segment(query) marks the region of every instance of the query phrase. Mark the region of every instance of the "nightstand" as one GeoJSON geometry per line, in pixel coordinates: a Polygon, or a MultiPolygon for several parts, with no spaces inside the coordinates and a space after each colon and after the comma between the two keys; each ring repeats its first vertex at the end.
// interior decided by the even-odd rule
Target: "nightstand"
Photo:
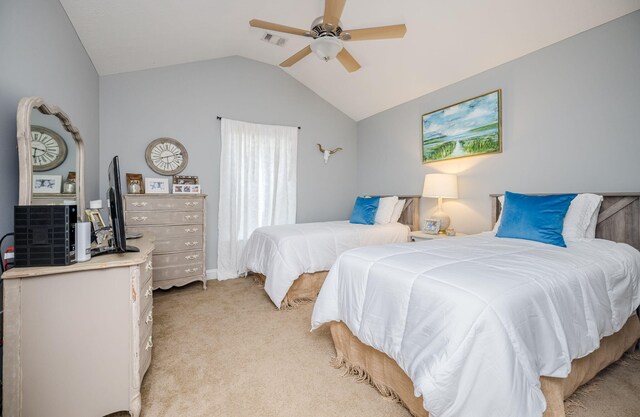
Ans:
{"type": "Polygon", "coordinates": [[[412,231],[410,234],[410,238],[412,242],[431,240],[438,239],[449,238],[459,236],[465,236],[466,234],[458,232],[455,236],[448,236],[445,234],[429,234],[422,231],[412,231]]]}

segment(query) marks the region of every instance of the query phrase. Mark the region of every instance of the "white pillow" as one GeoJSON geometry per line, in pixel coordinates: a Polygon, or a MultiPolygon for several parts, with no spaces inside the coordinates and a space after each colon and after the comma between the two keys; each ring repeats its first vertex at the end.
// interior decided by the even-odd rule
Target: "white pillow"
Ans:
{"type": "MultiPolygon", "coordinates": [[[[587,193],[583,193],[576,196],[572,201],[565,216],[562,235],[565,240],[574,240],[587,238],[592,240],[595,236],[595,226],[597,223],[597,217],[603,197],[598,195],[587,193]]],[[[504,196],[500,196],[498,199],[502,209],[493,231],[496,233],[500,225],[504,203],[504,196]]]]}
{"type": "Polygon", "coordinates": [[[594,239],[595,237],[597,222],[603,198],[602,196],[598,196],[600,200],[597,202],[597,206],[593,212],[589,225],[585,233],[585,239],[594,239]]]}
{"type": "Polygon", "coordinates": [[[398,201],[397,195],[392,197],[386,197],[380,198],[378,207],[375,218],[375,224],[386,224],[390,223],[391,218],[393,214],[395,206],[398,201]]]}
{"type": "Polygon", "coordinates": [[[399,199],[394,208],[394,210],[390,220],[390,223],[397,223],[402,214],[403,209],[406,201],[405,199],[399,199]]]}
{"type": "MultiPolygon", "coordinates": [[[[587,232],[594,216],[594,212],[598,212],[603,197],[595,194],[584,193],[578,195],[572,200],[564,220],[562,234],[565,241],[570,240],[577,240],[586,238],[587,232]]],[[[592,233],[595,238],[595,226],[592,233]]]]}

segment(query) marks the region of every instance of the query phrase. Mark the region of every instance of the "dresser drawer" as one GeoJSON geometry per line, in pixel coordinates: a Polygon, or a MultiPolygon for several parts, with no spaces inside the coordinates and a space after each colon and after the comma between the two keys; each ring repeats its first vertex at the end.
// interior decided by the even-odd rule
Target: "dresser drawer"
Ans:
{"type": "Polygon", "coordinates": [[[151,329],[149,329],[149,333],[140,338],[140,360],[141,368],[140,366],[141,375],[144,375],[143,369],[143,365],[148,363],[151,359],[152,349],[153,345],[153,341],[151,329]]]}
{"type": "Polygon", "coordinates": [[[201,233],[200,235],[196,236],[174,237],[173,238],[157,239],[155,242],[155,248],[154,253],[159,254],[175,252],[202,250],[204,237],[201,233]]]}
{"type": "Polygon", "coordinates": [[[199,225],[183,225],[181,226],[158,226],[136,227],[132,226],[127,228],[127,232],[132,233],[152,233],[157,239],[178,236],[189,236],[202,234],[203,230],[203,226],[199,225]]]}
{"type": "Polygon", "coordinates": [[[140,311],[143,312],[153,303],[153,282],[151,279],[145,283],[144,283],[140,291],[140,311]]]}
{"type": "Polygon", "coordinates": [[[150,367],[152,356],[151,350],[147,351],[146,350],[143,354],[141,351],[140,380],[142,380],[143,379],[149,367],[150,367]]]}
{"type": "Polygon", "coordinates": [[[202,211],[204,200],[200,197],[149,197],[131,197],[127,196],[125,199],[125,210],[130,211],[202,211]]]}
{"type": "Polygon", "coordinates": [[[141,314],[139,324],[139,333],[141,340],[146,336],[150,335],[152,330],[153,316],[153,307],[150,303],[145,310],[141,310],[141,314]]]}
{"type": "Polygon", "coordinates": [[[187,265],[197,263],[202,263],[203,259],[203,251],[189,251],[189,252],[155,255],[153,257],[153,263],[155,268],[159,268],[163,267],[179,265],[187,265]]]}
{"type": "Polygon", "coordinates": [[[178,211],[152,212],[134,211],[127,211],[125,215],[125,222],[127,226],[134,227],[144,225],[168,225],[195,224],[199,225],[203,224],[203,214],[200,212],[178,211]]]}
{"type": "Polygon", "coordinates": [[[179,278],[194,276],[204,276],[204,268],[202,263],[196,263],[188,265],[173,266],[158,268],[154,268],[154,284],[164,280],[169,280],[179,278]]]}
{"type": "Polygon", "coordinates": [[[146,261],[139,265],[140,269],[140,292],[144,291],[146,284],[147,286],[152,277],[152,273],[153,267],[152,259],[151,257],[146,261]]]}

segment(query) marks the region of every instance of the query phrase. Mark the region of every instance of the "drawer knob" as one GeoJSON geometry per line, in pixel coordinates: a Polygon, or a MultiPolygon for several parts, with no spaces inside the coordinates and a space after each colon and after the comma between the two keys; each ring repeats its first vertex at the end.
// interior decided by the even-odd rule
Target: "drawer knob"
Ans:
{"type": "Polygon", "coordinates": [[[186,206],[190,207],[194,206],[198,206],[199,204],[199,202],[194,202],[188,201],[184,203],[186,206]]]}
{"type": "Polygon", "coordinates": [[[188,268],[184,270],[186,274],[187,273],[191,273],[199,271],[198,270],[198,268],[188,268]]]}
{"type": "Polygon", "coordinates": [[[131,204],[135,207],[143,207],[147,206],[148,203],[146,202],[134,202],[131,204]]]}
{"type": "Polygon", "coordinates": [[[148,340],[145,347],[145,350],[148,350],[153,347],[152,336],[149,336],[148,340]]]}
{"type": "Polygon", "coordinates": [[[137,221],[146,221],[148,217],[144,216],[134,216],[133,215],[132,220],[137,221]]]}
{"type": "Polygon", "coordinates": [[[145,293],[145,297],[147,297],[152,296],[153,292],[152,286],[150,284],[149,286],[145,293]]]}
{"type": "Polygon", "coordinates": [[[200,229],[196,228],[186,228],[183,230],[187,233],[194,233],[198,231],[200,229]]]}
{"type": "Polygon", "coordinates": [[[153,322],[153,316],[152,311],[150,311],[147,316],[145,320],[145,323],[148,324],[152,322],[153,322]]]}
{"type": "Polygon", "coordinates": [[[199,258],[199,255],[186,255],[185,258],[187,260],[193,260],[199,258]]]}
{"type": "Polygon", "coordinates": [[[197,241],[194,241],[190,242],[185,242],[185,245],[188,247],[192,247],[197,245],[198,243],[197,241]]]}

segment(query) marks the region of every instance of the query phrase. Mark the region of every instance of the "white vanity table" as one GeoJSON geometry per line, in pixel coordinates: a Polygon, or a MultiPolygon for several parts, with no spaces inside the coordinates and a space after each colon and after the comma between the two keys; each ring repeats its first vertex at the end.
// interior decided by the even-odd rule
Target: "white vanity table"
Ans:
{"type": "MultiPolygon", "coordinates": [[[[129,242],[141,252],[104,255],[85,262],[66,266],[15,268],[4,273],[2,277],[4,286],[3,415],[14,417],[75,417],[100,416],[126,410],[134,417],[139,417],[141,410],[140,385],[151,362],[153,307],[152,260],[155,236],[148,232],[143,238],[129,242]]],[[[37,97],[21,99],[17,114],[17,131],[20,177],[19,205],[54,204],[78,204],[78,218],[84,218],[84,144],[78,130],[63,111],[37,97]],[[36,158],[37,143],[32,143],[31,128],[37,126],[31,123],[42,115],[48,115],[59,124],[54,128],[66,142],[70,159],[49,157],[39,168],[36,158]],[[33,175],[63,176],[68,172],[75,172],[75,193],[64,194],[62,188],[45,196],[39,193],[33,175]]],[[[45,120],[38,120],[38,125],[47,123],[56,124],[45,120]]]]}
{"type": "Polygon", "coordinates": [[[129,410],[133,417],[139,416],[141,409],[140,385],[151,362],[153,313],[152,268],[153,235],[129,242],[141,250],[137,253],[114,254],[93,258],[89,262],[57,267],[14,268],[3,274],[4,290],[3,415],[15,417],[73,417],[104,416],[116,411],[129,410]]]}

